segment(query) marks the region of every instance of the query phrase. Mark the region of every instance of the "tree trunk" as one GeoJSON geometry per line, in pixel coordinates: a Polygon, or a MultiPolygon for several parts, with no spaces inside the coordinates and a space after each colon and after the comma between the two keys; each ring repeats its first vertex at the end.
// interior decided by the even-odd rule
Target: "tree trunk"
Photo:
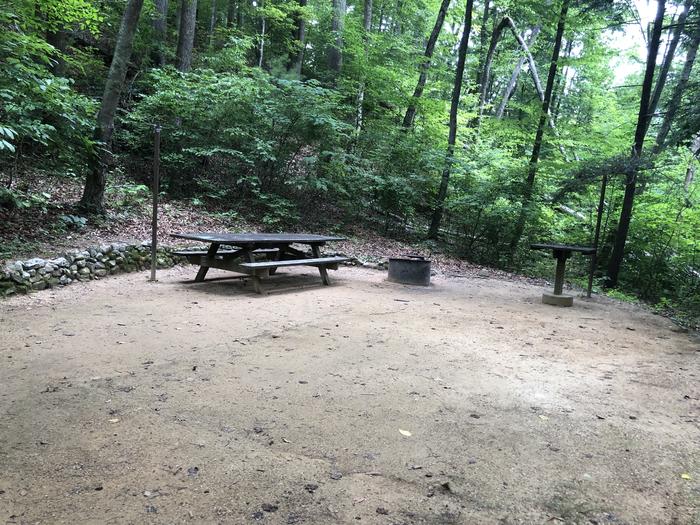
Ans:
{"type": "MultiPolygon", "coordinates": [[[[260,43],[258,53],[258,67],[262,69],[264,57],[264,48],[266,33],[266,19],[264,15],[261,18],[261,26],[260,43]]],[[[261,0],[258,7],[262,8],[263,4],[262,0],[261,0]]]]}
{"type": "Polygon", "coordinates": [[[660,42],[665,8],[665,0],[658,0],[656,16],[653,29],[649,41],[648,52],[637,123],[632,151],[631,165],[627,172],[623,202],[613,248],[608,264],[606,283],[607,288],[617,286],[619,274],[624,255],[624,250],[631,220],[636,187],[637,173],[643,147],[644,140],[650,117],[649,109],[651,100],[653,79],[660,42]]]}
{"type": "Polygon", "coordinates": [[[214,40],[214,33],[216,24],[217,16],[217,4],[216,0],[211,0],[210,18],[209,29],[209,46],[213,48],[214,40]]]}
{"type": "Polygon", "coordinates": [[[69,32],[61,29],[54,31],[47,31],[46,36],[46,41],[56,49],[57,53],[52,59],[50,69],[53,74],[60,77],[65,74],[65,64],[64,55],[67,49],[69,40],[69,32]]]}
{"type": "Polygon", "coordinates": [[[512,261],[523,233],[528,211],[531,203],[537,169],[545,128],[550,117],[549,110],[558,64],[569,4],[569,0],[563,0],[559,17],[545,91],[531,157],[528,166],[528,174],[524,188],[521,209],[510,246],[510,257],[512,261]]]}
{"type": "Polygon", "coordinates": [[[451,0],[442,0],[434,26],[427,42],[424,54],[424,60],[421,64],[419,78],[417,84],[403,120],[403,127],[410,128],[413,124],[416,112],[416,105],[423,93],[427,77],[427,74],[434,51],[437,40],[441,31],[448,8],[451,0]]]}
{"type": "MultiPolygon", "coordinates": [[[[306,39],[306,22],[303,14],[301,13],[295,15],[295,32],[294,36],[298,47],[296,51],[290,58],[287,68],[288,71],[294,71],[297,77],[301,76],[303,63],[306,39]]],[[[299,5],[302,9],[307,6],[307,0],[298,0],[299,5]]]]}
{"type": "MultiPolygon", "coordinates": [[[[372,12],[373,5],[372,0],[364,0],[363,23],[363,37],[365,64],[366,64],[369,48],[369,35],[371,30],[372,12]]],[[[357,96],[356,107],[355,132],[358,136],[362,130],[363,120],[363,107],[366,84],[366,78],[363,72],[357,96]]]]}
{"type": "Polygon", "coordinates": [[[672,33],[672,38],[664,57],[661,68],[659,71],[653,93],[651,99],[649,110],[650,116],[647,123],[647,130],[652,121],[662,94],[675,53],[677,47],[680,39],[681,34],[684,28],[692,0],[686,0],[683,10],[679,16],[672,33]]]}
{"type": "Polygon", "coordinates": [[[180,12],[180,26],[177,49],[176,68],[182,72],[187,72],[191,69],[192,57],[196,25],[197,5],[197,0],[182,0],[180,12]]]}
{"type": "Polygon", "coordinates": [[[332,0],[333,9],[332,16],[332,31],[334,42],[330,47],[328,51],[328,61],[329,69],[339,75],[342,68],[343,54],[342,56],[343,43],[344,21],[346,9],[346,0],[332,0]]]}
{"type": "Polygon", "coordinates": [[[165,52],[166,48],[167,24],[168,0],[155,0],[155,15],[153,22],[154,38],[156,47],[155,52],[155,61],[157,66],[161,67],[165,66],[166,62],[165,52]]]}
{"type": "Polygon", "coordinates": [[[464,24],[458,52],[458,59],[451,101],[449,124],[448,144],[445,162],[435,207],[433,211],[432,218],[427,238],[437,239],[438,233],[444,210],[444,203],[446,198],[456,141],[457,133],[457,120],[463,80],[466,57],[472,22],[473,0],[467,0],[464,19],[464,24]]]}
{"type": "Polygon", "coordinates": [[[233,27],[236,16],[236,4],[235,0],[228,0],[227,4],[226,15],[226,25],[225,23],[227,29],[231,29],[233,27]]]}
{"type": "MultiPolygon", "coordinates": [[[[509,81],[505,88],[502,100],[497,110],[496,114],[497,118],[501,118],[516,86],[521,70],[528,58],[527,56],[522,56],[517,62],[509,81]]],[[[528,47],[532,46],[538,35],[541,30],[541,26],[536,26],[532,31],[526,43],[528,47]]]]}
{"type": "Polygon", "coordinates": [[[681,100],[687,86],[700,43],[700,23],[696,25],[687,49],[685,62],[678,82],[674,89],[671,99],[668,103],[661,126],[660,126],[653,149],[653,154],[655,155],[661,152],[665,146],[667,137],[676,114],[680,106],[681,100]]]}
{"type": "Polygon", "coordinates": [[[104,194],[106,178],[107,163],[111,154],[110,145],[114,124],[114,119],[126,75],[131,54],[134,37],[144,0],[129,0],[125,9],[118,34],[113,57],[107,79],[97,119],[95,134],[98,150],[91,160],[82,197],[78,207],[93,213],[102,213],[104,209],[104,194]]]}
{"type": "Polygon", "coordinates": [[[482,19],[479,34],[479,57],[476,75],[476,85],[480,92],[483,88],[483,81],[484,77],[483,73],[483,69],[485,61],[485,57],[486,45],[488,37],[488,22],[491,14],[490,7],[490,0],[484,0],[484,5],[482,19]]]}
{"type": "Polygon", "coordinates": [[[693,158],[689,161],[684,182],[684,190],[688,192],[693,181],[695,176],[695,164],[700,158],[700,133],[695,135],[690,147],[693,158]]]}

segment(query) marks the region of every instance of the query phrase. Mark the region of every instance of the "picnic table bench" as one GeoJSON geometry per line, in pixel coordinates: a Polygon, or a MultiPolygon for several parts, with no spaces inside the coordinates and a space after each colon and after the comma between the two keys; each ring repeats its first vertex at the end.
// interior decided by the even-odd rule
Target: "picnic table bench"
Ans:
{"type": "Polygon", "coordinates": [[[553,293],[544,293],[542,299],[542,303],[560,306],[573,306],[573,296],[565,294],[563,294],[563,288],[565,273],[566,260],[572,256],[572,253],[577,252],[586,255],[591,255],[595,254],[595,248],[591,247],[587,247],[557,244],[544,244],[537,243],[529,245],[531,249],[540,250],[552,250],[553,257],[557,260],[555,275],[555,280],[553,293]]]}
{"type": "Polygon", "coordinates": [[[334,256],[322,257],[320,247],[331,241],[343,240],[345,238],[310,234],[224,233],[181,233],[171,235],[177,238],[192,240],[211,244],[207,250],[184,250],[172,252],[176,255],[185,256],[190,263],[199,265],[199,270],[194,281],[199,282],[204,280],[210,267],[240,273],[245,277],[250,277],[258,294],[263,294],[261,279],[274,274],[279,267],[304,266],[317,267],[324,285],[330,285],[327,269],[337,270],[339,263],[349,260],[348,257],[334,256]],[[312,257],[302,251],[292,247],[292,244],[308,245],[311,249],[312,257]]]}

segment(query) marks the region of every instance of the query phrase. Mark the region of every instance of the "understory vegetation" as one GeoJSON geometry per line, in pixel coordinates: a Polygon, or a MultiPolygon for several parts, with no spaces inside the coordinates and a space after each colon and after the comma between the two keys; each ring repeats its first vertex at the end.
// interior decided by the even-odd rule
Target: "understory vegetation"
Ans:
{"type": "MultiPolygon", "coordinates": [[[[531,273],[551,273],[551,256],[528,248],[533,241],[593,246],[600,218],[596,288],[634,296],[692,320],[700,318],[700,187],[695,177],[700,151],[700,71],[693,67],[700,39],[700,4],[695,0],[636,2],[629,0],[555,0],[551,2],[499,0],[118,0],[13,0],[0,6],[0,213],[5,257],[24,232],[7,233],[19,214],[40,214],[52,205],[51,192],[33,192],[21,183],[26,176],[84,181],[84,192],[56,217],[55,234],[86,228],[149,197],[155,129],[161,130],[161,197],[279,231],[309,228],[338,232],[359,225],[486,265],[531,273]]],[[[583,286],[588,262],[583,259],[574,268],[583,286]]]]}

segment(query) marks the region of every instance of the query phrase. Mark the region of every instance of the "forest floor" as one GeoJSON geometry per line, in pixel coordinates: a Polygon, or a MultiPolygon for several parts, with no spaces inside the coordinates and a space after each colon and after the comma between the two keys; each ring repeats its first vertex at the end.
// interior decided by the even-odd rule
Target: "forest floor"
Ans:
{"type": "Polygon", "coordinates": [[[334,285],[324,288],[315,272],[294,269],[274,278],[270,295],[259,297],[237,279],[191,284],[193,266],[160,271],[158,283],[148,283],[143,271],[9,299],[0,303],[0,523],[367,523],[384,524],[559,523],[700,524],[700,345],[695,335],[681,332],[671,322],[644,309],[605,298],[577,299],[574,308],[559,309],[540,303],[542,288],[522,281],[437,276],[429,289],[388,284],[383,271],[345,267],[332,274],[334,285]]]}

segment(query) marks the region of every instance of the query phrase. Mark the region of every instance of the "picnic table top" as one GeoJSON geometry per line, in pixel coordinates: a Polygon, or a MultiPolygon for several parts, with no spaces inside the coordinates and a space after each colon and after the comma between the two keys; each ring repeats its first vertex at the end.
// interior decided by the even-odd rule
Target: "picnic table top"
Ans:
{"type": "Polygon", "coordinates": [[[251,244],[260,245],[271,245],[296,243],[307,244],[322,244],[326,242],[346,240],[342,237],[308,234],[270,233],[226,233],[204,232],[202,233],[184,233],[170,234],[173,237],[204,242],[225,244],[239,246],[251,244]]]}
{"type": "Polygon", "coordinates": [[[530,248],[533,249],[543,250],[550,249],[554,251],[559,251],[578,252],[582,253],[586,255],[591,255],[595,253],[595,248],[591,247],[578,246],[558,244],[548,244],[536,243],[530,245],[530,248]]]}

